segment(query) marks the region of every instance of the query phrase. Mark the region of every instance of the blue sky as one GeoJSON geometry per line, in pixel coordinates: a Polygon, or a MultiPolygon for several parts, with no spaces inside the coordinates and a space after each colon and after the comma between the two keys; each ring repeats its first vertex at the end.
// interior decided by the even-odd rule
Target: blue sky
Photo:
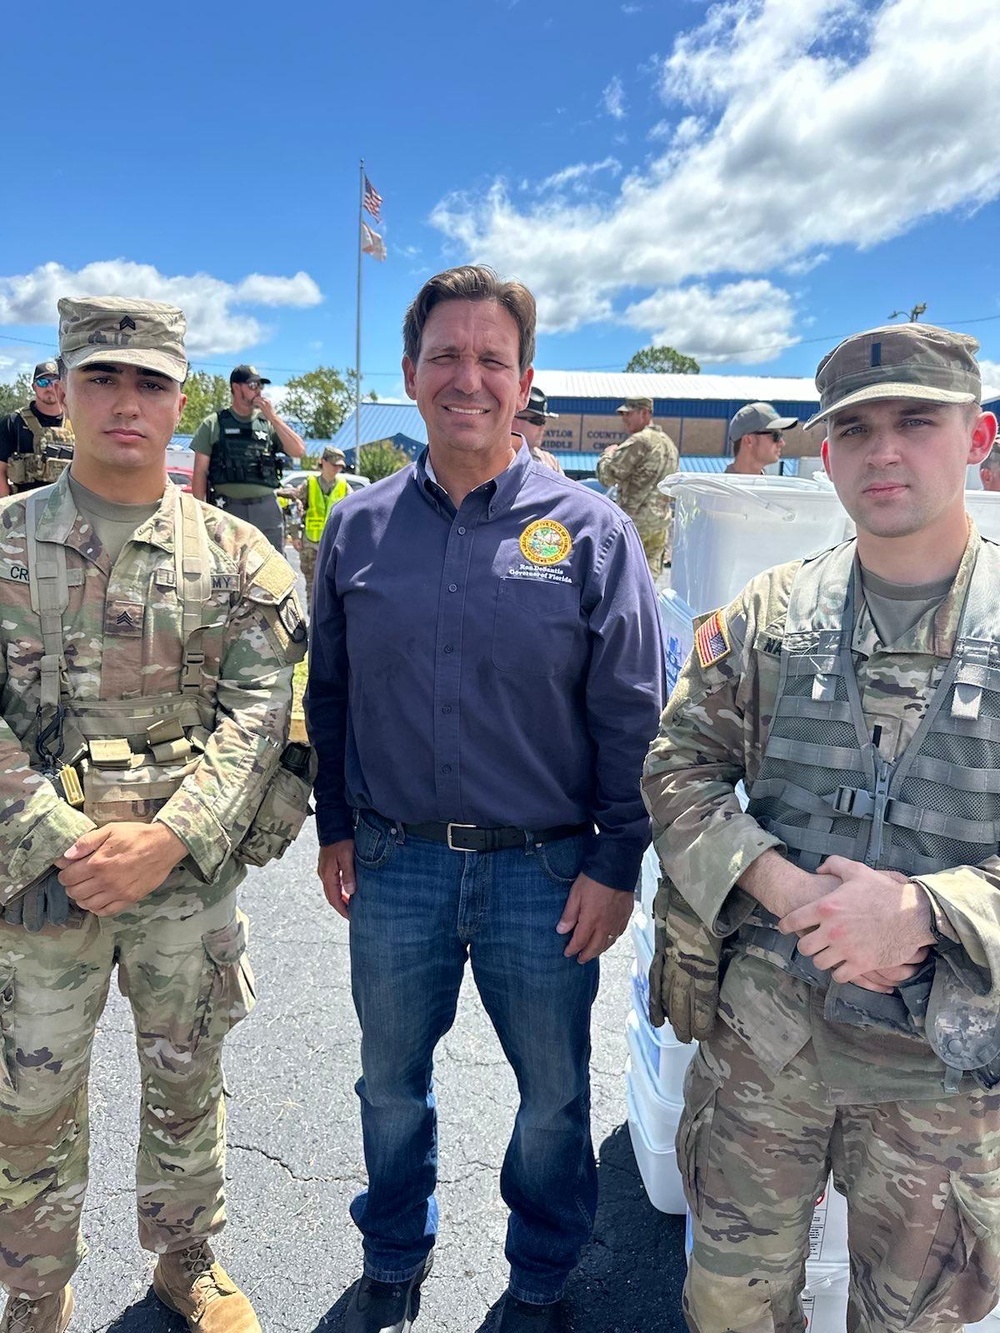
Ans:
{"type": "Polygon", "coordinates": [[[359,157],[382,196],[387,262],[364,261],[364,388],[401,397],[399,326],[407,303],[427,276],[453,263],[479,259],[528,282],[540,301],[539,367],[620,370],[637,347],[662,340],[697,356],[706,371],[808,374],[836,339],[926,301],[928,318],[979,336],[986,380],[1000,386],[1000,104],[989,76],[996,31],[995,0],[655,0],[532,0],[332,7],[305,3],[220,5],[211,1],[141,18],[60,5],[41,22],[18,6],[8,18],[5,132],[12,162],[0,249],[0,378],[10,378],[53,348],[58,295],[111,290],[175,301],[188,312],[192,363],[222,373],[246,359],[281,381],[318,364],[353,365],[359,157]]]}

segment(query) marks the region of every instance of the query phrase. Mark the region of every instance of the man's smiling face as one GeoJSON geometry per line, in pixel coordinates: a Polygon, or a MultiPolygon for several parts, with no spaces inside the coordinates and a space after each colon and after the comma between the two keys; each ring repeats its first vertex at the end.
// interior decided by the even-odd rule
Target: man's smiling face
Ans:
{"type": "Polygon", "coordinates": [[[517,325],[510,313],[495,301],[454,299],[441,302],[432,309],[423,328],[419,355],[415,364],[407,357],[402,358],[406,392],[414,399],[427,426],[432,455],[441,451],[478,455],[483,461],[494,460],[500,463],[509,456],[513,416],[526,405],[532,374],[530,367],[522,376],[519,369],[519,338],[517,325]]]}

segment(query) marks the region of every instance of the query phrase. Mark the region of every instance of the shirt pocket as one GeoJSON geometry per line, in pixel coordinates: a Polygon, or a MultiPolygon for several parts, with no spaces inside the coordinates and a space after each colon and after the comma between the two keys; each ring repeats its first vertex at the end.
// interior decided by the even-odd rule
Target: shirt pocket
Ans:
{"type": "Polygon", "coordinates": [[[573,585],[539,580],[503,579],[498,586],[491,660],[497,669],[531,676],[550,677],[566,674],[580,664],[584,637],[584,623],[581,615],[579,589],[573,585]]]}

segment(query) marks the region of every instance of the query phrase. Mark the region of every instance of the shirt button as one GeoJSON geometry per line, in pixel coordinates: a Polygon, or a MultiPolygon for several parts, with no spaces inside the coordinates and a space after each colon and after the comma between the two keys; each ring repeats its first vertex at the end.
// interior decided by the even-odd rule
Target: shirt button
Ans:
{"type": "Polygon", "coordinates": [[[451,594],[457,592],[458,588],[457,584],[452,583],[448,586],[448,590],[451,594]]]}
{"type": "Polygon", "coordinates": [[[449,714],[453,711],[451,705],[444,705],[441,709],[442,714],[449,714]]]}
{"type": "Polygon", "coordinates": [[[441,765],[441,772],[444,774],[450,774],[452,770],[452,766],[448,764],[441,765]]]}
{"type": "Polygon", "coordinates": [[[464,526],[460,526],[456,529],[459,535],[466,535],[466,529],[464,526]]]}
{"type": "Polygon", "coordinates": [[[453,645],[449,644],[445,644],[443,650],[445,654],[451,654],[454,650],[453,645]]]}

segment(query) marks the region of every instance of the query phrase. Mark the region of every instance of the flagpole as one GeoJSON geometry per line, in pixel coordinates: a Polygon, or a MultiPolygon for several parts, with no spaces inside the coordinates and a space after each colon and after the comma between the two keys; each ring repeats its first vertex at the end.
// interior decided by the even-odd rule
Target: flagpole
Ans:
{"type": "Polygon", "coordinates": [[[360,431],[361,373],[361,319],[362,297],[362,265],[363,261],[362,236],[364,193],[364,159],[360,159],[359,172],[359,204],[358,223],[356,231],[357,241],[356,343],[355,428],[355,471],[360,471],[360,431]]]}

